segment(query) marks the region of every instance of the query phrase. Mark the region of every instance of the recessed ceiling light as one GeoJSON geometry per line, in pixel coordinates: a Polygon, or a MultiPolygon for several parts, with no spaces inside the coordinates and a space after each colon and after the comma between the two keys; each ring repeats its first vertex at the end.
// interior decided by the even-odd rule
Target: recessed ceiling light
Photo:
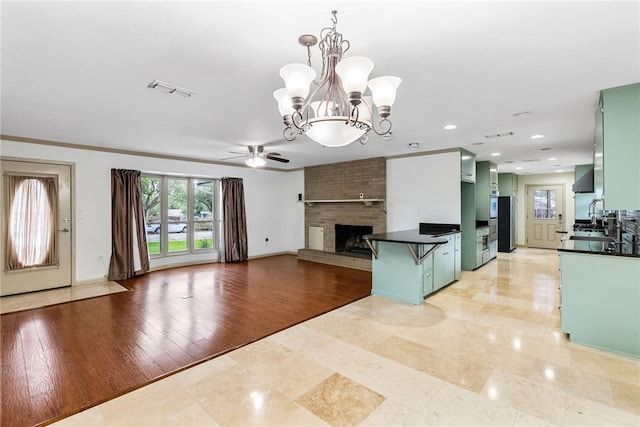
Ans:
{"type": "Polygon", "coordinates": [[[558,159],[554,157],[553,157],[547,159],[550,161],[553,161],[558,159]]]}
{"type": "Polygon", "coordinates": [[[409,143],[409,148],[414,149],[420,148],[419,147],[419,143],[415,142],[413,143],[409,143]]]}
{"type": "Polygon", "coordinates": [[[536,134],[529,137],[532,139],[537,139],[544,138],[544,135],[542,134],[536,134]]]}
{"type": "Polygon", "coordinates": [[[557,173],[561,173],[565,171],[562,170],[557,170],[557,173]]]}
{"type": "Polygon", "coordinates": [[[458,127],[454,124],[448,124],[444,126],[443,129],[448,130],[452,130],[457,128],[458,127]]]}
{"type": "Polygon", "coordinates": [[[491,156],[499,156],[502,154],[498,152],[493,152],[495,153],[491,153],[491,156]]]}
{"type": "Polygon", "coordinates": [[[522,170],[524,168],[522,167],[517,167],[514,169],[518,170],[522,170]]]}

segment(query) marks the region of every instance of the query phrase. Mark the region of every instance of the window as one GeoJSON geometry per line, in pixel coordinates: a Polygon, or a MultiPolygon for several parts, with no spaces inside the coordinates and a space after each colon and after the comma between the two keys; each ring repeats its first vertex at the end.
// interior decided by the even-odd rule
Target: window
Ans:
{"type": "Polygon", "coordinates": [[[219,249],[219,240],[216,231],[217,218],[215,201],[219,180],[208,178],[183,177],[148,175],[142,174],[142,194],[147,234],[147,242],[150,256],[159,257],[168,255],[211,251],[219,249]]]}
{"type": "Polygon", "coordinates": [[[535,219],[556,219],[556,190],[536,190],[534,193],[534,215],[535,219]]]}

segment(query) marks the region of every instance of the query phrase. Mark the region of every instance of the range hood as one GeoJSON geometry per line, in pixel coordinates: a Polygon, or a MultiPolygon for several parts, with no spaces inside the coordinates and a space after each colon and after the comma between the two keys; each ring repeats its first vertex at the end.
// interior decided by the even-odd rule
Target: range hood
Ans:
{"type": "Polygon", "coordinates": [[[572,187],[573,192],[578,193],[594,193],[594,169],[590,168],[586,173],[576,180],[572,187]]]}

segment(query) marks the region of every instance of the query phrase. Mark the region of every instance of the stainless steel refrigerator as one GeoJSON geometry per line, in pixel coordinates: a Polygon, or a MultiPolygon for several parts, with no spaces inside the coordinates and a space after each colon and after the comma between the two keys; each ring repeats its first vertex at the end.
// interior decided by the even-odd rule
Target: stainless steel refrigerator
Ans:
{"type": "Polygon", "coordinates": [[[515,242],[516,236],[516,201],[515,197],[509,196],[500,196],[498,199],[498,252],[510,252],[514,250],[516,246],[515,242]]]}

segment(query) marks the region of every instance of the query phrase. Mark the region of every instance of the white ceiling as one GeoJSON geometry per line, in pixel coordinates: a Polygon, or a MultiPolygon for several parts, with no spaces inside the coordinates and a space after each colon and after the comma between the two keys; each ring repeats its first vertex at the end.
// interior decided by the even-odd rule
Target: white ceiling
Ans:
{"type": "MultiPolygon", "coordinates": [[[[228,1],[208,2],[1,2],[2,71],[1,133],[6,135],[217,161],[231,156],[228,151],[259,143],[291,160],[288,164],[269,162],[270,167],[286,169],[379,156],[390,156],[462,146],[476,153],[479,160],[494,160],[501,172],[536,173],[573,170],[573,165],[591,163],[595,112],[600,89],[640,82],[640,2],[559,2],[414,1],[410,2],[319,1],[261,2],[228,1]],[[338,30],[352,44],[347,56],[367,56],[376,64],[371,76],[396,75],[403,79],[392,113],[393,135],[389,141],[372,134],[367,145],[356,143],[344,148],[323,148],[303,135],[288,143],[282,137],[283,124],[271,92],[283,85],[278,73],[283,64],[306,61],[307,51],[296,42],[300,34],[317,34],[331,23],[331,10],[338,10],[338,30]],[[146,85],[156,79],[197,92],[189,99],[154,92],[146,85]],[[514,131],[514,136],[486,139],[484,135],[514,131]],[[445,132],[443,125],[455,122],[457,129],[445,132]],[[532,134],[545,134],[544,139],[530,140],[532,134]],[[417,151],[407,146],[414,142],[421,144],[417,151]]],[[[312,64],[319,69],[318,48],[313,51],[312,64]]],[[[242,158],[227,161],[242,164],[242,158]]]]}

